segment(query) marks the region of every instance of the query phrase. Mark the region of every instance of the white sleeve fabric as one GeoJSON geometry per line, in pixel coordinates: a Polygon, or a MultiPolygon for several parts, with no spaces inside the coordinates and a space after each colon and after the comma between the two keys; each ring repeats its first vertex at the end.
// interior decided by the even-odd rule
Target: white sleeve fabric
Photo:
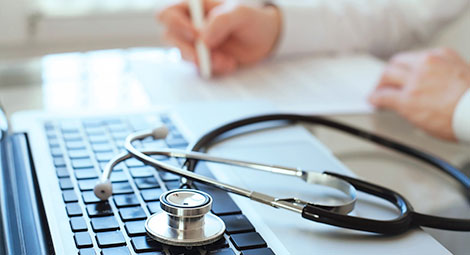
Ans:
{"type": "Polygon", "coordinates": [[[470,89],[468,89],[459,101],[455,109],[453,117],[453,123],[452,123],[455,136],[461,142],[470,143],[470,89]]]}
{"type": "Polygon", "coordinates": [[[280,8],[283,22],[283,26],[280,38],[274,54],[280,56],[297,54],[339,52],[365,51],[380,57],[386,57],[396,52],[408,49],[420,43],[426,42],[445,25],[456,18],[468,8],[469,0],[334,0],[278,0],[273,2],[280,8]]]}

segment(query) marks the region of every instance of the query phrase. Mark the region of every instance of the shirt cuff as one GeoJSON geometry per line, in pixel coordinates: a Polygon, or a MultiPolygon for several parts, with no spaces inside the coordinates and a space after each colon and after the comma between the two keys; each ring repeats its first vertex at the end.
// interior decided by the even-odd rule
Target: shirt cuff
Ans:
{"type": "Polygon", "coordinates": [[[458,103],[455,109],[453,116],[453,121],[452,125],[454,133],[457,139],[461,142],[470,143],[470,89],[468,89],[461,98],[458,103]]]}

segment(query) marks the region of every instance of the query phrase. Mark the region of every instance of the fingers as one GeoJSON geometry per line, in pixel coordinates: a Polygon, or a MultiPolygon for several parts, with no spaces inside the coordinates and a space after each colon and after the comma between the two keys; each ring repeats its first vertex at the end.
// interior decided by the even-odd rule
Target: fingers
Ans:
{"type": "Polygon", "coordinates": [[[211,56],[212,66],[212,72],[216,75],[223,75],[227,74],[232,73],[237,69],[238,65],[236,60],[235,60],[233,56],[224,53],[220,51],[213,51],[211,56]]]}
{"type": "Polygon", "coordinates": [[[176,35],[170,31],[167,31],[164,36],[167,41],[171,44],[176,46],[180,50],[182,58],[185,60],[196,63],[197,59],[195,48],[193,43],[182,39],[177,35],[176,35]]]}
{"type": "Polygon", "coordinates": [[[372,93],[369,97],[369,101],[375,106],[381,108],[391,109],[399,112],[402,107],[402,103],[401,102],[402,98],[401,95],[401,91],[394,88],[387,87],[383,87],[385,88],[378,89],[373,92],[372,93]]]}
{"type": "Polygon", "coordinates": [[[170,31],[173,35],[190,42],[194,41],[197,36],[197,32],[190,20],[187,3],[183,2],[184,3],[177,4],[167,8],[158,15],[158,19],[166,26],[168,31],[170,31]]]}
{"type": "Polygon", "coordinates": [[[385,69],[378,84],[377,89],[380,88],[388,86],[391,87],[400,88],[404,86],[405,86],[407,80],[410,74],[410,70],[405,67],[401,65],[393,64],[389,64],[385,69]]]}
{"type": "Polygon", "coordinates": [[[228,5],[220,5],[212,9],[207,18],[206,25],[201,32],[201,37],[210,48],[215,48],[223,42],[230,36],[233,31],[237,29],[239,25],[241,25],[246,17],[244,15],[245,7],[240,6],[236,7],[228,5]]]}

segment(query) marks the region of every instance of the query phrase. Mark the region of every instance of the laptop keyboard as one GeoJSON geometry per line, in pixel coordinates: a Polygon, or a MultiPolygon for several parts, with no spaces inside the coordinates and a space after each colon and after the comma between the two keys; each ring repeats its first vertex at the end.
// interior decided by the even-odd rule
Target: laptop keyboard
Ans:
{"type": "MultiPolygon", "coordinates": [[[[165,191],[178,188],[180,184],[178,176],[164,172],[160,172],[135,159],[129,159],[115,167],[111,175],[113,195],[108,201],[101,201],[93,194],[93,189],[107,162],[118,153],[124,151],[124,140],[130,132],[153,127],[163,122],[171,131],[165,140],[153,140],[149,138],[135,145],[141,148],[155,148],[159,147],[184,149],[189,145],[168,117],[163,116],[135,116],[123,118],[101,119],[66,120],[45,123],[45,130],[65,205],[64,209],[68,216],[73,238],[80,255],[98,254],[109,255],[131,254],[154,255],[162,254],[241,255],[269,255],[274,254],[264,240],[226,192],[206,185],[196,184],[197,188],[210,194],[214,200],[212,212],[222,218],[226,225],[226,232],[223,238],[212,244],[201,247],[175,247],[161,244],[147,236],[144,226],[145,221],[151,214],[161,211],[159,197],[165,191]]],[[[203,162],[198,164],[197,172],[208,176],[213,177],[203,162]]],[[[173,158],[158,157],[159,160],[164,160],[171,164],[179,166],[183,163],[173,158]]]]}

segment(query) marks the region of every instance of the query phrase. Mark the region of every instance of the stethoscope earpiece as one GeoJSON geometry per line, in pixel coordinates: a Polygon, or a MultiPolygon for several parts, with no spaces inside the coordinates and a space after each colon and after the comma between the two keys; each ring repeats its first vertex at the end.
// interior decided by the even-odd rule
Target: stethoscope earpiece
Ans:
{"type": "Polygon", "coordinates": [[[111,197],[113,191],[112,190],[112,185],[109,179],[107,180],[101,181],[95,185],[94,189],[94,193],[100,200],[104,201],[111,197]]]}

